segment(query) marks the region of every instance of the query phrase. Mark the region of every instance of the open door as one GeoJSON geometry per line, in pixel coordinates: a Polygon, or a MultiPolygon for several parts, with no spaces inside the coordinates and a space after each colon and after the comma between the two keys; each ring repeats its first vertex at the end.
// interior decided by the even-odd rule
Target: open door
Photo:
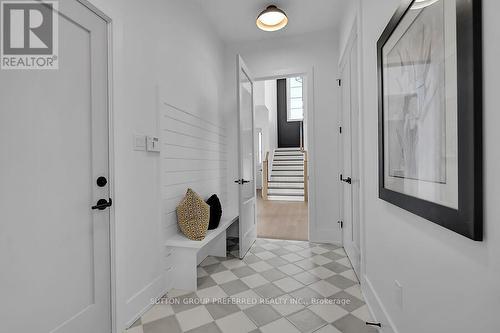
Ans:
{"type": "Polygon", "coordinates": [[[244,257],[256,239],[256,185],[255,140],[254,117],[254,84],[251,75],[241,57],[237,55],[237,87],[238,123],[239,157],[239,179],[235,181],[239,184],[239,250],[240,258],[244,257]]]}

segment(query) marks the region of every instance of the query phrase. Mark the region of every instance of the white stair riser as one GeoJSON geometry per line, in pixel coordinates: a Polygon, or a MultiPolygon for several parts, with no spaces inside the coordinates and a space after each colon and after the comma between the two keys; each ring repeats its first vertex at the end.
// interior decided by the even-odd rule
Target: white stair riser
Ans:
{"type": "Polygon", "coordinates": [[[279,148],[274,151],[272,165],[271,175],[268,190],[268,199],[275,201],[304,201],[304,153],[298,148],[279,148]]]}
{"type": "Polygon", "coordinates": [[[270,179],[271,182],[285,182],[289,181],[294,182],[303,182],[304,178],[303,176],[301,177],[293,176],[289,177],[285,176],[277,177],[271,176],[270,179]]]}
{"type": "Polygon", "coordinates": [[[300,183],[284,182],[269,182],[268,185],[269,188],[289,188],[300,189],[304,189],[304,183],[300,183]]]}
{"type": "Polygon", "coordinates": [[[273,173],[275,171],[304,171],[304,169],[303,165],[287,166],[277,166],[273,165],[272,169],[273,173]]]}
{"type": "Polygon", "coordinates": [[[303,161],[303,156],[274,156],[274,161],[284,161],[288,160],[295,161],[300,160],[298,161],[303,161]]]}
{"type": "Polygon", "coordinates": [[[268,195],[287,195],[285,196],[292,195],[304,195],[304,189],[294,189],[284,188],[280,188],[278,189],[269,189],[268,191],[268,195]]]}
{"type": "Polygon", "coordinates": [[[275,201],[298,201],[303,202],[304,200],[304,196],[268,196],[268,200],[275,201]]]}
{"type": "Polygon", "coordinates": [[[274,170],[271,172],[271,176],[303,176],[304,172],[299,170],[300,171],[283,171],[277,170],[279,171],[274,170]]]}
{"type": "Polygon", "coordinates": [[[303,166],[304,165],[304,161],[275,161],[277,160],[273,161],[273,165],[299,165],[303,166]]]}
{"type": "Polygon", "coordinates": [[[303,156],[303,153],[301,152],[276,152],[275,151],[274,156],[303,156]]]}

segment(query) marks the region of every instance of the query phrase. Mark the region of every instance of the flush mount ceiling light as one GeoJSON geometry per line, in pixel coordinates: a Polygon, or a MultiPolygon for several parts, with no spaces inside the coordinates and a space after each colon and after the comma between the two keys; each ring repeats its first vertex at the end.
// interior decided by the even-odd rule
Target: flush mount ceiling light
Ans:
{"type": "Polygon", "coordinates": [[[415,0],[414,4],[412,5],[411,9],[421,9],[423,8],[431,5],[440,0],[415,0]]]}
{"type": "Polygon", "coordinates": [[[278,8],[274,5],[270,5],[263,11],[259,15],[256,21],[256,25],[262,30],[267,31],[276,31],[281,29],[285,27],[288,23],[288,19],[284,11],[278,8]]]}

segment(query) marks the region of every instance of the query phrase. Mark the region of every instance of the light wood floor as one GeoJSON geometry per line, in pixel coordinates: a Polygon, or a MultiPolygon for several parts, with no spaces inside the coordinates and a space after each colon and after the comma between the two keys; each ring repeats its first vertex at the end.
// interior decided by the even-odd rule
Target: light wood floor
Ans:
{"type": "Polygon", "coordinates": [[[308,207],[306,202],[265,201],[262,198],[261,191],[257,190],[257,235],[261,238],[266,238],[290,240],[308,240],[308,207]]]}

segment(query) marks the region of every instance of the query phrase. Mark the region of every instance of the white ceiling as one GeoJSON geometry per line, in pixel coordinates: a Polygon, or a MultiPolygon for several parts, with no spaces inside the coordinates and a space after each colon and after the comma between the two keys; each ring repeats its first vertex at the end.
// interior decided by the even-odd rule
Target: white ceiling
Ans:
{"type": "Polygon", "coordinates": [[[270,0],[198,0],[202,10],[207,16],[221,37],[228,42],[256,40],[266,38],[289,36],[297,35],[310,32],[337,28],[348,5],[349,0],[278,0],[274,1],[270,0]],[[258,29],[255,23],[258,14],[272,3],[285,11],[289,19],[288,25],[280,31],[274,32],[265,32],[258,29]]]}

